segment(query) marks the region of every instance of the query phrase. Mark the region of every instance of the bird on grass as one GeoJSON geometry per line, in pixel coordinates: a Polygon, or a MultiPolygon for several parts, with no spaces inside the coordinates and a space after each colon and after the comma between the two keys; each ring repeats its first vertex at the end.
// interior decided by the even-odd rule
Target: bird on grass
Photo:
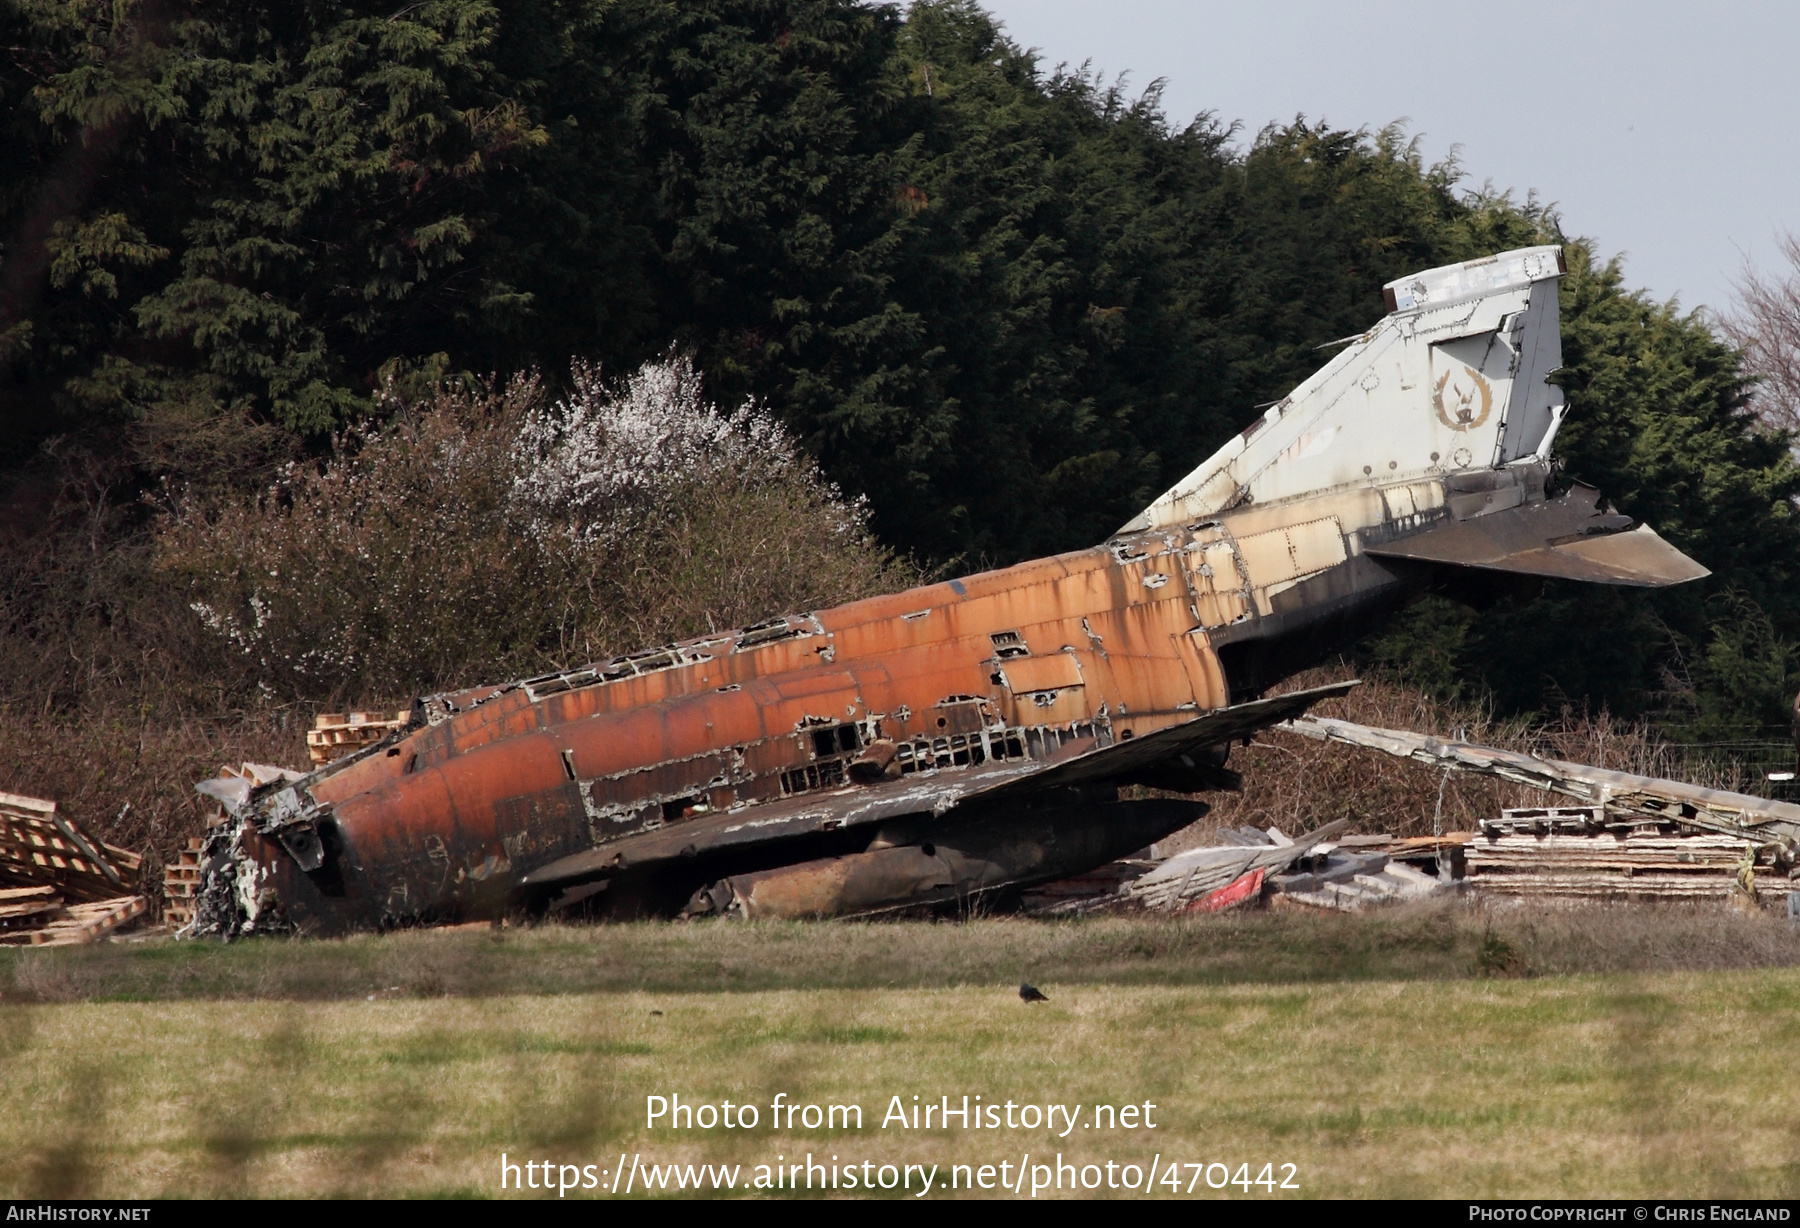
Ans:
{"type": "Polygon", "coordinates": [[[1020,983],[1019,994],[1021,1000],[1027,1003],[1040,1002],[1049,1002],[1048,997],[1041,992],[1034,986],[1028,983],[1020,983]]]}

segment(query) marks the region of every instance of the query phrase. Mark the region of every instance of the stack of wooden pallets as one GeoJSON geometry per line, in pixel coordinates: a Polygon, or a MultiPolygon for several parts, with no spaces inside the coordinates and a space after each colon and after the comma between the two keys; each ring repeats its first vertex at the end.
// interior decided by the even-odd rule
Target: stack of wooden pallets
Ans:
{"type": "Polygon", "coordinates": [[[60,945],[92,941],[145,913],[146,899],[135,893],[142,859],[135,853],[94,839],[61,813],[55,802],[0,792],[0,945],[60,945]]]}
{"type": "Polygon", "coordinates": [[[0,886],[55,886],[64,897],[78,901],[91,901],[128,894],[136,889],[141,859],[136,853],[93,839],[58,811],[56,802],[0,792],[0,886]]]}
{"type": "Polygon", "coordinates": [[[194,901],[199,889],[201,876],[200,855],[205,840],[196,837],[188,840],[187,847],[176,854],[175,860],[166,864],[164,870],[164,920],[172,927],[179,930],[190,924],[194,917],[194,901]]]}
{"type": "Polygon", "coordinates": [[[0,941],[4,941],[10,936],[39,929],[63,909],[64,901],[53,886],[46,886],[0,889],[0,941]]]}
{"type": "Polygon", "coordinates": [[[1634,898],[1674,900],[1724,897],[1735,893],[1778,898],[1793,887],[1785,868],[1776,864],[1776,848],[1737,836],[1691,831],[1649,822],[1623,824],[1597,806],[1505,810],[1498,821],[1487,821],[1464,847],[1468,880],[1481,891],[1524,897],[1551,898],[1634,898]]]}
{"type": "Polygon", "coordinates": [[[321,713],[316,717],[315,728],[307,732],[308,753],[313,764],[322,766],[354,752],[383,738],[409,721],[411,712],[403,710],[391,718],[384,712],[321,713]]]}

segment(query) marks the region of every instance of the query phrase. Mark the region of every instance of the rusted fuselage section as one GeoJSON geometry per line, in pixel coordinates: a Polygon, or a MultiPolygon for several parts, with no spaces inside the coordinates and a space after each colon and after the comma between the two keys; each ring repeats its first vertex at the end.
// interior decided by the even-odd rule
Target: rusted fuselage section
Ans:
{"type": "MultiPolygon", "coordinates": [[[[694,831],[693,850],[635,884],[634,906],[659,911],[681,907],[707,879],[767,856],[776,863],[866,850],[879,824],[820,821],[806,831],[782,831],[777,849],[749,850],[724,827],[755,827],[760,809],[908,785],[972,769],[1015,766],[1024,774],[1062,753],[1106,747],[1227,706],[1228,687],[1204,628],[1196,626],[1184,563],[1197,539],[1225,540],[1219,531],[1162,533],[628,656],[592,669],[434,697],[416,705],[414,727],[286,788],[246,846],[258,880],[294,924],[323,931],[483,912],[515,900],[528,872],[572,855],[619,846],[620,862],[606,867],[610,889],[639,861],[629,846],[694,831]]],[[[1197,761],[1184,782],[1200,788],[1221,778],[1212,764],[1197,761]]],[[[903,801],[887,825],[909,813],[903,801]]]]}
{"type": "Polygon", "coordinates": [[[225,799],[236,819],[212,839],[198,927],[204,933],[287,927],[325,933],[574,903],[614,914],[836,915],[941,906],[1078,872],[1144,845],[1197,816],[1198,802],[1119,802],[1123,784],[1195,792],[1230,782],[1223,747],[1265,725],[1297,715],[1325,692],[1262,699],[1275,682],[1353,643],[1418,594],[1435,589],[1479,597],[1549,576],[1656,587],[1706,572],[1583,486],[1552,494],[1549,447],[1564,408],[1543,374],[1556,368],[1556,249],[1540,248],[1421,274],[1400,288],[1390,315],[1101,546],[625,656],[589,668],[420,700],[403,730],[307,777],[225,799]]]}

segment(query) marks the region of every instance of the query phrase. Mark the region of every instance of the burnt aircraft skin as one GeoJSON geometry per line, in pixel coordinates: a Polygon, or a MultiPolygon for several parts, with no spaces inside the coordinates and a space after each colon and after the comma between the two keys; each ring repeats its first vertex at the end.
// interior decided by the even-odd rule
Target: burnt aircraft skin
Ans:
{"type": "MultiPolygon", "coordinates": [[[[576,853],[617,845],[714,815],[809,795],[880,788],[890,772],[901,778],[1005,764],[1036,768],[1066,745],[1109,746],[1227,706],[1227,685],[1203,633],[1197,635],[1173,551],[1187,533],[1159,534],[792,618],[732,635],[691,640],[648,657],[614,663],[612,681],[592,680],[588,671],[437,697],[419,704],[418,727],[291,786],[309,801],[322,845],[318,870],[296,857],[259,857],[294,922],[330,932],[378,918],[481,910],[513,895],[525,871],[576,853]],[[892,757],[877,770],[864,752],[891,743],[892,757]]],[[[815,831],[789,841],[839,851],[815,831]]],[[[1219,777],[1195,769],[1194,783],[1213,784],[1219,777]]]]}
{"type": "Polygon", "coordinates": [[[1222,747],[1344,688],[1262,700],[1265,689],[1361,638],[1407,602],[1432,589],[1476,597],[1549,576],[1654,587],[1707,574],[1647,529],[1605,507],[1590,487],[1548,494],[1562,398],[1543,378],[1560,365],[1555,290],[1561,252],[1538,247],[1422,274],[1389,286],[1390,314],[1103,545],[618,658],[600,666],[419,700],[408,729],[300,781],[225,798],[239,821],[213,838],[201,927],[225,932],[287,925],[322,934],[575,900],[616,913],[843,914],[955,901],[1083,871],[1186,825],[1203,806],[1117,802],[1121,784],[1194,791],[1230,785],[1222,747]]]}

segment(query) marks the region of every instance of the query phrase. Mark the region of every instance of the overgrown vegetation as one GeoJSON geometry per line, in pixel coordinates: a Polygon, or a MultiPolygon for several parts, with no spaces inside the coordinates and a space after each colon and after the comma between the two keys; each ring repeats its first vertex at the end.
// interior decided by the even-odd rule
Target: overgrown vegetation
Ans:
{"type": "MultiPolygon", "coordinates": [[[[915,578],[869,536],[864,502],[842,496],[781,424],[752,403],[725,414],[705,400],[691,362],[671,355],[613,384],[578,366],[566,395],[553,401],[532,374],[499,385],[449,380],[375,424],[337,435],[326,457],[287,462],[263,489],[169,488],[143,563],[132,621],[89,625],[87,647],[99,654],[157,653],[166,682],[140,679],[142,707],[69,713],[18,706],[0,716],[0,764],[14,789],[55,797],[114,841],[172,843],[196,817],[189,785],[217,770],[222,755],[302,763],[301,733],[315,704],[363,700],[390,707],[416,693],[573,666],[634,647],[741,625],[774,610],[811,608],[902,587],[915,578]],[[209,723],[182,712],[233,713],[209,723]]],[[[14,659],[13,687],[36,674],[51,697],[69,662],[14,659]]]]}
{"type": "Polygon", "coordinates": [[[292,463],[271,487],[248,497],[178,499],[158,535],[155,559],[187,595],[242,692],[257,686],[290,703],[330,696],[393,696],[578,665],[633,646],[734,627],[773,610],[804,609],[903,586],[909,578],[868,536],[862,504],[843,500],[779,423],[751,404],[725,415],[703,400],[691,362],[675,358],[649,364],[612,389],[591,368],[577,367],[569,395],[551,404],[536,377],[515,377],[504,389],[451,383],[375,428],[341,436],[324,464],[292,463]]]}

